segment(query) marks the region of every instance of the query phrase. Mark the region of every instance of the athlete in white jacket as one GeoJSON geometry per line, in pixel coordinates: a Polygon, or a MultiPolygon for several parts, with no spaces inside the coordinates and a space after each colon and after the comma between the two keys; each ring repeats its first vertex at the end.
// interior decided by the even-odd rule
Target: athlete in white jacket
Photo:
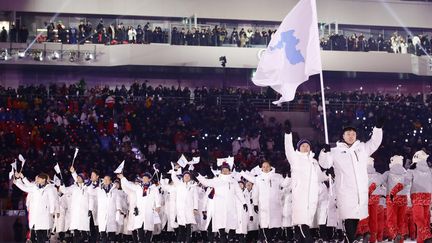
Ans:
{"type": "Polygon", "coordinates": [[[355,241],[355,233],[359,220],[368,217],[368,184],[367,163],[368,159],[379,147],[382,141],[383,134],[382,129],[384,118],[379,118],[377,122],[376,126],[373,130],[371,139],[365,143],[361,142],[357,140],[357,133],[355,127],[346,127],[343,131],[343,141],[337,143],[337,147],[330,149],[330,145],[326,145],[319,157],[319,162],[322,167],[326,169],[334,166],[335,176],[336,191],[339,215],[344,222],[345,230],[349,242],[355,241]]]}

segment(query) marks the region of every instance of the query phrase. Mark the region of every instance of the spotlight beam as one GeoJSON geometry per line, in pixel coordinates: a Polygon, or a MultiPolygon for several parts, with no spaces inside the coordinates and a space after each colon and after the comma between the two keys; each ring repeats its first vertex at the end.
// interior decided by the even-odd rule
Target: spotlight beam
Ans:
{"type": "MultiPolygon", "coordinates": [[[[414,36],[410,29],[407,27],[406,26],[399,17],[388,5],[384,0],[380,0],[381,4],[385,7],[387,11],[393,18],[395,20],[398,22],[399,26],[401,26],[405,31],[407,33],[412,37],[414,36]]],[[[420,45],[420,49],[424,52],[429,59],[431,59],[431,57],[427,52],[422,45],[420,45]]]]}

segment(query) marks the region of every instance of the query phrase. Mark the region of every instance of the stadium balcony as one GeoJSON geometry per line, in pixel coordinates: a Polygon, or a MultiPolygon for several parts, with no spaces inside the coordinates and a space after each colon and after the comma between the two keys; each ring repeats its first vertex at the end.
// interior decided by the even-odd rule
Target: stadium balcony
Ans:
{"type": "MultiPolygon", "coordinates": [[[[152,66],[202,67],[221,68],[220,57],[225,57],[227,68],[253,69],[257,67],[260,54],[266,49],[262,48],[241,48],[197,46],[181,46],[165,44],[133,45],[112,45],[112,46],[97,44],[73,45],[64,45],[57,43],[35,43],[29,47],[25,44],[13,43],[0,43],[0,47],[3,51],[1,64],[30,65],[54,65],[102,67],[135,65],[152,66]]],[[[394,73],[405,73],[423,76],[432,76],[432,59],[427,56],[417,56],[409,54],[400,54],[380,52],[357,52],[335,51],[321,51],[323,67],[324,71],[369,72],[394,73]]]]}

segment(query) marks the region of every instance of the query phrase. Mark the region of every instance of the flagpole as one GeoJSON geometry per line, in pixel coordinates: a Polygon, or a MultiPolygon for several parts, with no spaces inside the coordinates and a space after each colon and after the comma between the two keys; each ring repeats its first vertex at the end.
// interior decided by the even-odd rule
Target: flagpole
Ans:
{"type": "Polygon", "coordinates": [[[61,171],[60,172],[59,174],[61,179],[63,182],[63,179],[61,171]]]}
{"type": "Polygon", "coordinates": [[[325,94],[324,83],[323,78],[323,74],[321,70],[320,75],[320,81],[321,91],[322,103],[323,111],[324,125],[325,139],[325,143],[328,144],[329,144],[328,131],[326,112],[325,94]]]}

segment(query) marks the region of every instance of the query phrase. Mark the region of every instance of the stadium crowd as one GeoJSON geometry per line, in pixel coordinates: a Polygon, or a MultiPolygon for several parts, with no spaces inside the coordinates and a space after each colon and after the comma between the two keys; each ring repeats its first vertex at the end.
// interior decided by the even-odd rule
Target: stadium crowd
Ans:
{"type": "Polygon", "coordinates": [[[385,39],[381,33],[376,37],[372,35],[367,36],[362,33],[354,33],[348,37],[340,34],[334,33],[328,36],[321,37],[321,46],[323,50],[350,51],[380,51],[405,54],[408,53],[418,55],[425,55],[431,53],[432,39],[428,39],[428,35],[423,34],[411,36],[409,34],[405,37],[401,36],[397,31],[389,39],[385,39]]]}
{"type": "MultiPolygon", "coordinates": [[[[289,123],[281,124],[272,119],[267,124],[252,100],[259,99],[274,99],[275,94],[270,91],[263,93],[247,90],[229,88],[225,89],[159,87],[152,87],[145,82],[132,84],[129,89],[123,86],[112,89],[108,87],[87,87],[83,79],[78,84],[67,86],[21,86],[16,89],[0,87],[0,146],[3,152],[0,159],[2,208],[25,209],[24,193],[12,184],[7,175],[11,164],[20,153],[27,161],[21,173],[15,173],[15,184],[25,191],[25,184],[20,184],[24,173],[27,178],[42,178],[41,171],[54,175],[54,167],[58,162],[67,185],[80,184],[77,178],[86,179],[95,171],[100,175],[111,175],[122,160],[128,161],[125,171],[119,177],[122,185],[128,183],[125,178],[145,177],[154,178],[147,173],[155,173],[158,169],[168,178],[167,171],[174,173],[171,166],[183,153],[189,158],[200,157],[200,161],[192,175],[197,176],[196,172],[209,176],[219,165],[216,159],[234,156],[234,167],[236,171],[252,170],[264,161],[271,161],[271,166],[285,178],[293,173],[296,159],[292,157],[287,164],[287,141],[299,141],[297,151],[304,142],[318,155],[320,150],[330,152],[329,148],[315,141],[299,140],[289,123]],[[236,104],[224,105],[218,100],[223,95],[238,96],[236,104]],[[74,151],[78,146],[79,152],[74,167],[70,167],[74,151]]],[[[347,93],[327,93],[329,105],[328,117],[331,142],[339,140],[341,130],[345,127],[357,127],[358,139],[366,140],[375,125],[374,134],[383,127],[378,118],[384,116],[389,120],[396,121],[386,123],[385,135],[378,151],[374,154],[377,170],[381,172],[388,170],[390,158],[397,154],[403,156],[410,166],[413,153],[423,148],[430,151],[432,113],[429,105],[432,95],[386,95],[357,92],[347,93]]],[[[309,106],[312,124],[321,131],[322,110],[319,93],[299,93],[293,102],[309,106]]],[[[255,203],[246,207],[262,217],[255,203]]],[[[263,237],[270,233],[282,238],[281,233],[263,231],[263,237]]],[[[260,183],[246,174],[241,175],[249,181],[260,183]]],[[[316,237],[322,237],[328,229],[324,227],[316,237]]],[[[74,232],[74,240],[81,240],[80,232],[74,232]]],[[[180,232],[189,232],[191,228],[180,228],[180,232]]],[[[329,175],[333,174],[332,170],[323,170],[329,175]]],[[[283,234],[286,238],[290,233],[285,230],[283,234]]],[[[316,173],[322,173],[319,165],[316,173]]],[[[104,179],[104,185],[112,184],[104,179]]],[[[393,232],[386,237],[394,238],[393,232]]],[[[219,237],[224,237],[223,232],[219,232],[219,237]]],[[[262,171],[267,170],[263,163],[262,171]]],[[[377,140],[376,134],[371,140],[377,140]]],[[[208,182],[200,178],[201,183],[208,182]]]]}
{"type": "MultiPolygon", "coordinates": [[[[244,47],[252,45],[265,45],[269,43],[271,36],[276,30],[262,28],[261,30],[248,28],[242,28],[238,30],[234,27],[229,34],[226,28],[216,25],[212,27],[205,27],[188,29],[184,27],[172,27],[171,33],[168,29],[163,29],[148,22],[144,25],[132,26],[127,26],[122,23],[117,25],[111,24],[105,24],[102,20],[94,27],[90,21],[83,21],[76,27],[70,26],[66,26],[60,21],[57,23],[45,23],[46,33],[37,36],[37,42],[59,42],[65,44],[90,43],[101,44],[126,44],[131,43],[138,44],[161,43],[170,43],[174,45],[220,46],[224,44],[232,44],[240,47],[244,47]]],[[[13,25],[9,32],[3,27],[0,33],[0,42],[26,42],[29,35],[28,31],[24,25],[19,31],[13,25]]]]}

